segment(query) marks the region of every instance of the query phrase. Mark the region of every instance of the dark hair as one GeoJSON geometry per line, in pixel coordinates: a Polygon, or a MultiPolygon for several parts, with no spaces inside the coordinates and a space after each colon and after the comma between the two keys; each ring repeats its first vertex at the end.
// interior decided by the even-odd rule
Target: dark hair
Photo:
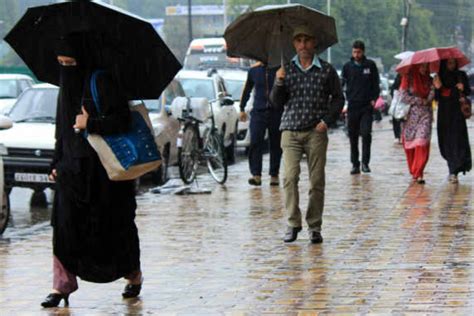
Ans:
{"type": "Polygon", "coordinates": [[[364,42],[360,40],[356,40],[356,42],[355,40],[352,46],[352,48],[356,49],[360,49],[364,51],[365,51],[365,46],[364,42]]]}

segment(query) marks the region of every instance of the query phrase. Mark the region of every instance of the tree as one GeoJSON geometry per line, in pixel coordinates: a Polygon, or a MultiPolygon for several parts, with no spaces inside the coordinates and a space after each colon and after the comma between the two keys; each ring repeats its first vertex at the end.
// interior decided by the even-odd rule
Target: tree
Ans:
{"type": "MultiPolygon", "coordinates": [[[[397,61],[392,56],[400,51],[401,33],[400,21],[402,16],[403,0],[387,0],[331,0],[331,14],[336,20],[337,29],[339,42],[332,47],[332,62],[338,69],[349,59],[351,52],[351,45],[354,40],[359,39],[365,42],[367,50],[367,55],[374,57],[380,57],[385,65],[389,66],[397,61]]],[[[429,9],[415,3],[412,8],[412,16],[409,27],[408,36],[408,49],[418,49],[435,46],[438,41],[438,36],[431,20],[432,14],[429,9]]],[[[287,1],[273,1],[259,0],[255,1],[243,0],[231,0],[233,8],[246,3],[252,8],[268,4],[287,3],[287,1]]],[[[301,0],[297,2],[327,13],[326,0],[301,0]]],[[[470,1],[468,0],[448,0],[452,1],[470,1]]]]}

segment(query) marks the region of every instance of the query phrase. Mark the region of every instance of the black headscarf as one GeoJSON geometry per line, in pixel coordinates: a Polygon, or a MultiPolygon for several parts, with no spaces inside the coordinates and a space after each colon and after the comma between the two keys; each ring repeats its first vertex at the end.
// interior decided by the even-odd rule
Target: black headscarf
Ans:
{"type": "Polygon", "coordinates": [[[449,71],[447,67],[447,60],[442,60],[440,64],[440,78],[443,85],[445,87],[450,89],[455,87],[456,85],[460,80],[459,75],[459,71],[456,62],[456,67],[454,71],[449,71]]]}

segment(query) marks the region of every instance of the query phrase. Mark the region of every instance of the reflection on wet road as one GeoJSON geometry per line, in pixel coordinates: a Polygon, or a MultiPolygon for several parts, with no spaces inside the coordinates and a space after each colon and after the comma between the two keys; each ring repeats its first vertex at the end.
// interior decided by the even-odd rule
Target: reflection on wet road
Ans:
{"type": "MultiPolygon", "coordinates": [[[[281,242],[285,226],[284,200],[282,187],[269,187],[269,177],[264,175],[262,188],[252,188],[247,185],[248,165],[243,159],[231,168],[228,183],[222,188],[206,177],[201,175],[199,185],[214,190],[210,195],[183,195],[144,193],[138,196],[137,222],[141,240],[142,262],[145,279],[143,293],[138,300],[121,300],[122,281],[106,284],[80,283],[80,290],[71,296],[71,308],[60,308],[53,311],[81,315],[123,314],[248,315],[273,314],[289,315],[344,314],[449,314],[467,315],[472,311],[474,299],[474,252],[473,173],[460,178],[459,186],[447,183],[447,169],[434,140],[424,186],[410,183],[402,147],[392,143],[391,131],[376,126],[374,134],[372,172],[368,175],[349,176],[349,141],[340,130],[331,134],[327,170],[326,204],[323,227],[324,244],[311,245],[304,230],[295,243],[288,245],[281,242]]],[[[39,306],[41,299],[49,292],[51,285],[51,230],[48,225],[49,209],[28,209],[28,194],[19,191],[24,202],[13,203],[14,224],[0,240],[0,306],[5,313],[46,314],[39,306]]],[[[307,201],[307,167],[302,167],[301,206],[304,211],[307,201]]],[[[474,129],[471,123],[470,136],[474,140],[474,129]]]]}

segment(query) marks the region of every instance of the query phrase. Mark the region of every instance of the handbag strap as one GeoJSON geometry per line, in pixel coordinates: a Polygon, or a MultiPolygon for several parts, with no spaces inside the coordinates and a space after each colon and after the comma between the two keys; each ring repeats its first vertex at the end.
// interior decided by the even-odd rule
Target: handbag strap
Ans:
{"type": "Polygon", "coordinates": [[[97,76],[100,74],[104,73],[106,71],[101,70],[97,70],[92,73],[90,81],[90,89],[92,97],[93,102],[99,115],[101,114],[101,109],[97,87],[97,76]]]}

